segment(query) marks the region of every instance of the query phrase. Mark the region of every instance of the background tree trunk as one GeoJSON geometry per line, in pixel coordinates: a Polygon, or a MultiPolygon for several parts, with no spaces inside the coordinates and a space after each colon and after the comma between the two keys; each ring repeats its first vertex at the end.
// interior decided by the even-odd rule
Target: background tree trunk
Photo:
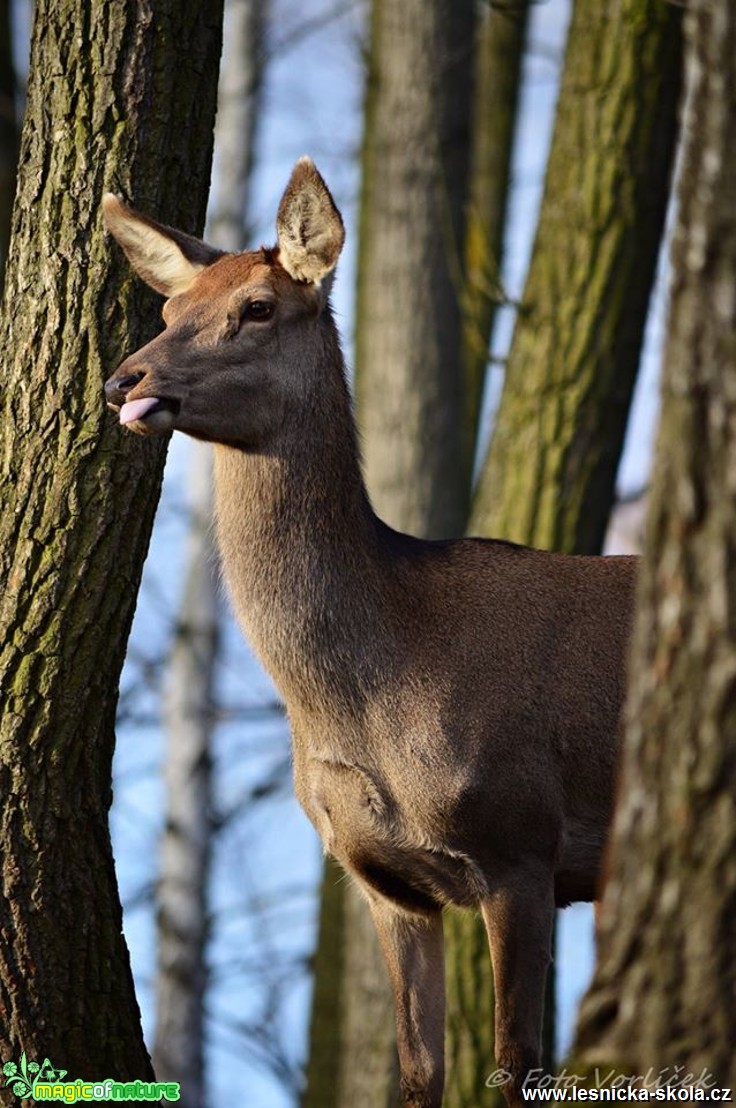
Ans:
{"type": "Polygon", "coordinates": [[[505,1102],[500,1089],[492,1085],[487,1087],[486,1082],[494,1070],[494,989],[487,935],[481,921],[475,914],[452,910],[444,915],[446,960],[447,1012],[446,1053],[446,1101],[449,1108],[500,1108],[505,1102]]]}
{"type": "Polygon", "coordinates": [[[729,0],[697,1],[687,15],[688,79],[684,148],[672,259],[674,273],[663,384],[663,402],[633,655],[619,807],[615,817],[597,973],[582,1008],[578,1045],[591,1062],[603,1061],[632,1075],[665,1069],[665,1078],[705,1071],[715,1085],[736,1088],[736,865],[736,686],[736,558],[736,511],[734,507],[736,380],[736,12],[729,0]]]}
{"type": "MultiPolygon", "coordinates": [[[[212,834],[211,749],[214,725],[214,688],[221,615],[213,533],[212,453],[210,444],[192,443],[188,493],[190,525],[185,581],[169,666],[164,712],[167,746],[165,758],[166,814],[162,843],[157,919],[156,1031],[153,1060],[157,1077],[181,1082],[181,1108],[200,1108],[204,1100],[204,1027],[207,980],[208,890],[212,834]]],[[[246,211],[260,90],[262,38],[266,4],[250,0],[227,0],[224,16],[223,52],[219,83],[215,154],[218,189],[210,208],[207,237],[213,245],[237,252],[246,247],[246,211]]]]}
{"type": "Polygon", "coordinates": [[[496,308],[504,297],[501,277],[512,158],[521,86],[522,66],[530,6],[528,0],[516,0],[511,4],[481,5],[475,52],[470,171],[466,219],[464,312],[462,349],[465,377],[468,430],[468,468],[472,472],[481,406],[496,308]]]}
{"type": "Polygon", "coordinates": [[[191,517],[186,561],[185,582],[167,672],[163,717],[166,739],[164,770],[166,795],[157,901],[156,1025],[153,1058],[155,1073],[162,1080],[178,1081],[181,1086],[181,1108],[202,1108],[204,1087],[204,1013],[207,978],[206,947],[208,932],[208,881],[212,834],[211,761],[210,747],[214,710],[214,683],[219,637],[219,606],[213,565],[211,446],[195,443],[187,492],[191,517]]]}
{"type": "Polygon", "coordinates": [[[475,12],[473,0],[440,0],[430,5],[421,0],[374,0],[364,139],[356,325],[356,385],[359,421],[363,437],[366,481],[377,511],[390,524],[417,535],[441,537],[460,534],[465,524],[469,492],[465,457],[464,394],[461,359],[464,217],[468,173],[470,104],[475,12]]]}
{"type": "Polygon", "coordinates": [[[336,1108],[339,1103],[336,1076],[336,1057],[342,1037],[342,1019],[343,955],[345,944],[344,926],[345,896],[341,883],[344,879],[343,871],[337,862],[329,856],[325,860],[320,896],[320,915],[317,945],[312,965],[313,985],[309,1046],[306,1070],[306,1086],[301,1102],[302,1108],[336,1108]]]}
{"type": "Polygon", "coordinates": [[[502,399],[471,518],[471,530],[561,551],[596,552],[602,547],[633,388],[667,205],[681,75],[680,12],[666,0],[603,0],[595,5],[579,1],[574,8],[537,236],[506,370],[502,399]]]}
{"type": "Polygon", "coordinates": [[[271,0],[226,0],[224,23],[223,53],[218,96],[218,106],[213,175],[213,199],[208,217],[208,241],[224,250],[241,251],[249,246],[249,195],[255,143],[261,111],[265,28],[269,15],[271,0]]]}
{"type": "MultiPolygon", "coordinates": [[[[573,15],[535,247],[512,342],[504,388],[489,452],[473,505],[470,532],[573,553],[599,553],[613,498],[615,475],[638,364],[646,314],[664,223],[675,140],[681,55],[679,12],[663,0],[605,1],[595,6],[579,2],[573,15]]],[[[500,1104],[500,1090],[481,1086],[492,1070],[493,1038],[488,1014],[489,970],[483,924],[471,914],[451,913],[446,920],[448,991],[458,996],[449,1023],[449,1082],[457,1085],[452,1108],[500,1104]]],[[[546,1063],[553,1051],[547,1020],[546,1063]]],[[[549,988],[548,1015],[553,1011],[554,995],[549,988]]]]}
{"type": "Polygon", "coordinates": [[[107,824],[117,685],[160,482],[166,444],[125,438],[105,409],[101,383],[128,350],[147,341],[159,326],[156,299],[135,283],[122,256],[104,241],[98,211],[105,188],[123,189],[137,205],[170,223],[195,231],[202,227],[209,179],[222,7],[193,0],[163,0],[154,7],[99,0],[93,11],[80,0],[38,0],[0,342],[4,379],[0,436],[0,580],[0,774],[3,912],[0,933],[0,1057],[49,1058],[74,1076],[140,1078],[150,1074],[125,946],[107,824]]]}

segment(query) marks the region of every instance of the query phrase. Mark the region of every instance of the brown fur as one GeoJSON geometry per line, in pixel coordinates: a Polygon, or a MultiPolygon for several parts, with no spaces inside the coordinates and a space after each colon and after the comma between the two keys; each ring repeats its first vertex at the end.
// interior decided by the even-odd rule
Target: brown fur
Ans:
{"type": "MultiPolygon", "coordinates": [[[[302,159],[279,207],[279,250],[221,256],[217,254],[165,305],[166,331],[127,360],[105,386],[112,407],[142,396],[161,398],[162,408],[131,427],[142,434],[173,427],[214,442],[218,533],[226,579],[240,623],[284,696],[293,730],[295,791],[326,846],[361,885],[373,914],[394,988],[404,1104],[413,1108],[438,1108],[442,1098],[444,1003],[441,911],[446,903],[480,908],[487,927],[496,980],[496,1062],[511,1073],[506,1096],[514,1104],[527,1071],[539,1064],[541,1015],[555,905],[593,897],[610,814],[635,576],[634,559],[566,557],[488,540],[426,542],[392,531],[374,515],[363,486],[341,350],[324,290],[342,245],[342,223],[320,175],[302,159]],[[252,300],[271,300],[274,315],[264,323],[248,317],[252,300]]],[[[127,249],[135,268],[150,276],[151,260],[127,249]]],[[[110,229],[121,234],[119,208],[110,229]]],[[[124,208],[123,223],[141,218],[124,208]]],[[[182,277],[163,277],[179,290],[182,277]]]]}

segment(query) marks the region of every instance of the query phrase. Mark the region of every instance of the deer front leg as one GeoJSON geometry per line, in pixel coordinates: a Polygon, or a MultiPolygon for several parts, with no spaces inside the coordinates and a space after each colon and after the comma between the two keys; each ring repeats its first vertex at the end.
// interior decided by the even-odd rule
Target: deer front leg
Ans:
{"type": "Polygon", "coordinates": [[[445,1007],[443,928],[440,910],[430,915],[409,914],[398,909],[389,901],[369,893],[369,903],[392,984],[395,1005],[402,1102],[405,1108],[441,1108],[444,1080],[444,1031],[445,1007]]]}
{"type": "Polygon", "coordinates": [[[553,875],[535,867],[517,869],[494,888],[481,906],[490,946],[495,986],[495,1049],[497,1066],[510,1075],[503,1088],[507,1101],[514,1106],[522,1103],[521,1089],[529,1072],[540,1067],[541,1035],[546,982],[550,960],[555,907],[553,875]]]}

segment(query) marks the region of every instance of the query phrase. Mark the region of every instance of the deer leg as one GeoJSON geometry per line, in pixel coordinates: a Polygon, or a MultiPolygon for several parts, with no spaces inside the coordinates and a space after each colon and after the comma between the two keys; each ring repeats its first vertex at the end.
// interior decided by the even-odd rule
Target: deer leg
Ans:
{"type": "Polygon", "coordinates": [[[425,915],[407,913],[398,909],[390,902],[371,893],[369,903],[390,977],[394,994],[402,1103],[405,1108],[440,1108],[444,1082],[444,1030],[445,1008],[443,931],[441,911],[425,915]]]}
{"type": "Polygon", "coordinates": [[[525,868],[509,874],[509,881],[494,887],[481,906],[488,935],[494,974],[495,994],[495,1049],[497,1066],[509,1075],[503,1091],[510,1105],[522,1103],[521,1089],[529,1075],[540,1066],[542,1025],[546,980],[551,957],[551,946],[555,911],[553,874],[525,868]]]}

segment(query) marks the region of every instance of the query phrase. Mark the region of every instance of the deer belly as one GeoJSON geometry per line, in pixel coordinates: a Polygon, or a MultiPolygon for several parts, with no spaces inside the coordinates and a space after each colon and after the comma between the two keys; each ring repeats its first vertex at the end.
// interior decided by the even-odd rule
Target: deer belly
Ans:
{"type": "Polygon", "coordinates": [[[406,819],[395,799],[369,772],[358,766],[311,760],[301,780],[296,782],[299,799],[319,833],[326,850],[373,890],[410,912],[429,913],[448,903],[467,906],[477,903],[482,893],[482,877],[472,860],[440,842],[434,842],[406,819]]]}
{"type": "Polygon", "coordinates": [[[558,907],[564,907],[573,902],[595,900],[598,894],[601,863],[605,843],[606,829],[594,820],[579,820],[567,821],[560,857],[555,871],[555,897],[558,907]]]}

